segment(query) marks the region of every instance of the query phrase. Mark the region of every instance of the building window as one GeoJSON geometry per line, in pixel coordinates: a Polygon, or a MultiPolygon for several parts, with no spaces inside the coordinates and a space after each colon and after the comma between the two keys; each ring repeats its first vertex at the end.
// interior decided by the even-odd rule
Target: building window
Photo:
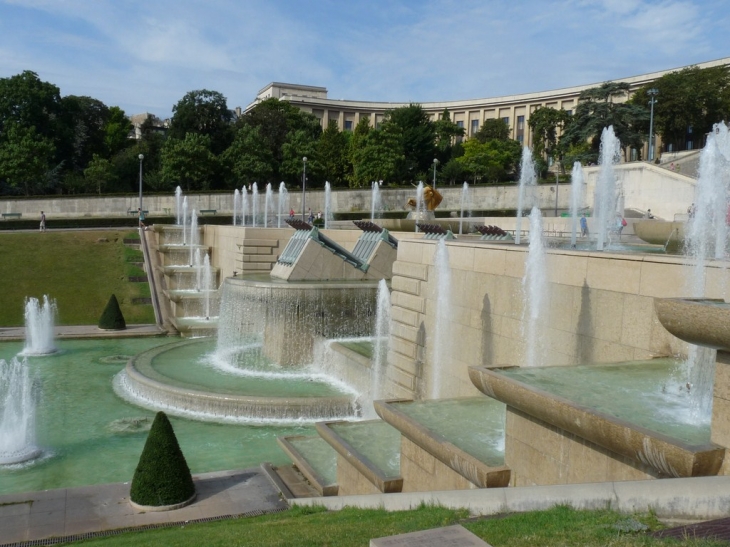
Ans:
{"type": "Polygon", "coordinates": [[[348,131],[352,131],[353,127],[353,122],[350,120],[345,120],[344,125],[344,130],[348,131]]]}
{"type": "Polygon", "coordinates": [[[524,141],[524,135],[522,134],[518,134],[516,139],[521,145],[524,141]]]}
{"type": "Polygon", "coordinates": [[[477,119],[473,119],[475,120],[471,120],[471,130],[470,135],[472,136],[476,134],[478,132],[479,128],[479,120],[477,119]]]}
{"type": "Polygon", "coordinates": [[[509,117],[502,117],[502,120],[507,127],[509,128],[510,124],[510,120],[509,117]]]}
{"type": "Polygon", "coordinates": [[[518,131],[522,131],[524,130],[524,126],[525,116],[518,116],[517,119],[517,129],[518,131]]]}
{"type": "Polygon", "coordinates": [[[693,141],[689,140],[688,139],[686,149],[688,150],[692,150],[693,148],[693,141]]]}
{"type": "Polygon", "coordinates": [[[464,127],[464,122],[460,120],[456,122],[457,127],[462,128],[464,127]]]}
{"type": "Polygon", "coordinates": [[[568,109],[567,111],[566,109],[567,114],[572,116],[572,109],[568,109]]]}

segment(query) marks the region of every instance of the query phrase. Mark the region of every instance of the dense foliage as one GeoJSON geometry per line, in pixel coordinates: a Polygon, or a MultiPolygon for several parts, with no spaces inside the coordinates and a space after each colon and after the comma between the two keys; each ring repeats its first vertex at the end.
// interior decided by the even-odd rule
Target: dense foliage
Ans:
{"type": "MultiPolygon", "coordinates": [[[[485,119],[474,136],[462,144],[464,127],[452,121],[446,109],[435,121],[416,103],[388,111],[374,128],[364,115],[352,131],[340,131],[335,120],[321,120],[290,103],[273,98],[261,101],[245,114],[236,116],[221,93],[204,89],[187,92],[172,108],[173,115],[167,124],[151,115],[137,128],[138,138],[130,138],[133,126],[122,109],[85,96],[61,96],[59,88],[30,71],[0,80],[0,195],[135,193],[138,189],[141,153],[144,189],[166,193],[179,184],[187,191],[228,190],[255,182],[302,186],[306,156],[306,183],[309,188],[323,187],[328,180],[332,187],[368,188],[373,181],[401,185],[432,180],[434,163],[440,183],[505,181],[514,173],[521,145],[509,138],[510,126],[501,119],[485,119]]],[[[649,133],[648,89],[659,90],[654,110],[655,132],[675,150],[701,146],[712,124],[730,116],[730,73],[727,67],[705,68],[690,67],[664,76],[629,95],[629,84],[611,81],[582,92],[574,112],[545,107],[533,111],[529,119],[536,162],[543,173],[552,160],[568,166],[574,161],[596,162],[603,128],[612,124],[629,160],[629,151],[641,151],[649,133]]]]}
{"type": "Polygon", "coordinates": [[[99,320],[98,327],[105,330],[122,330],[126,329],[126,323],[121,310],[116,296],[112,294],[99,320]]]}
{"type": "Polygon", "coordinates": [[[131,484],[130,493],[131,500],[139,505],[156,506],[171,505],[181,503],[191,498],[195,492],[195,488],[190,470],[183,455],[169,420],[164,412],[158,412],[153,422],[131,484]]]}

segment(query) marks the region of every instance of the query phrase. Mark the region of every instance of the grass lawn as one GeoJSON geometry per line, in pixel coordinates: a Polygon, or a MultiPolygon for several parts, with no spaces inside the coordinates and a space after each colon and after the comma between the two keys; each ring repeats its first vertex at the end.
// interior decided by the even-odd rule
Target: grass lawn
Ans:
{"type": "Polygon", "coordinates": [[[141,252],[125,247],[123,241],[124,236],[132,237],[127,228],[123,230],[20,232],[0,232],[0,277],[3,281],[3,289],[0,293],[0,326],[22,326],[24,322],[24,305],[26,297],[42,298],[46,294],[57,301],[59,325],[96,325],[112,293],[116,295],[127,323],[154,323],[154,312],[151,305],[132,305],[132,298],[149,296],[149,285],[145,283],[131,283],[126,279],[131,275],[144,275],[143,270],[129,262],[135,259],[141,260],[141,252]]]}
{"type": "Polygon", "coordinates": [[[694,547],[727,546],[727,543],[695,540],[680,542],[650,538],[646,532],[621,531],[634,529],[638,523],[648,526],[650,532],[663,527],[652,515],[629,516],[610,511],[576,511],[566,507],[557,507],[548,511],[511,515],[503,518],[469,519],[466,511],[458,511],[436,507],[422,507],[411,511],[391,512],[372,510],[347,509],[337,512],[328,512],[321,508],[294,508],[288,512],[264,516],[140,532],[132,532],[113,537],[90,540],[82,543],[106,547],[121,546],[148,546],[173,545],[177,546],[314,547],[368,547],[370,539],[455,524],[459,523],[495,547],[558,547],[624,547],[680,545],[694,547]]]}

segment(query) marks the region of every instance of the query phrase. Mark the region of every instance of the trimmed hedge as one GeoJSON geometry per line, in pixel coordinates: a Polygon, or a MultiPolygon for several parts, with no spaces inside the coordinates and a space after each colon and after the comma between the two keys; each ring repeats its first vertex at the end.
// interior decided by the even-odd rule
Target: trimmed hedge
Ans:
{"type": "Polygon", "coordinates": [[[156,506],[171,505],[181,503],[191,498],[195,492],[195,488],[190,471],[168,418],[164,412],[158,412],[153,422],[131,484],[130,495],[131,500],[139,505],[156,506]]]}
{"type": "Polygon", "coordinates": [[[103,312],[99,321],[98,326],[100,329],[111,330],[122,330],[126,329],[126,323],[121,310],[116,296],[112,294],[103,312]]]}

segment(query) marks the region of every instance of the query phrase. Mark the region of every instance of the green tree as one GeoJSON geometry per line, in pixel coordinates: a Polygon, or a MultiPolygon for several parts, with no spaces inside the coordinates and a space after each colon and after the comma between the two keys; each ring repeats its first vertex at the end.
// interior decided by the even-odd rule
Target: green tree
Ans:
{"type": "Polygon", "coordinates": [[[187,190],[210,190],[213,179],[218,175],[219,165],[217,159],[210,149],[210,137],[201,134],[189,133],[182,139],[168,138],[163,147],[161,161],[161,170],[162,180],[170,186],[179,184],[187,190]]]}
{"type": "Polygon", "coordinates": [[[270,149],[266,146],[260,134],[260,129],[253,126],[245,125],[237,129],[233,144],[222,154],[222,161],[226,168],[231,171],[235,178],[235,184],[248,184],[258,181],[270,180],[274,172],[273,159],[270,149]]]}
{"type": "Polygon", "coordinates": [[[615,133],[624,149],[624,155],[627,148],[641,149],[645,138],[644,123],[648,121],[649,111],[643,106],[627,102],[622,102],[623,98],[627,96],[629,91],[629,84],[624,82],[607,82],[600,86],[582,91],[579,96],[579,101],[572,120],[566,127],[561,140],[561,146],[569,147],[586,141],[590,142],[592,151],[591,161],[597,161],[600,144],[601,134],[604,128],[613,125],[615,133]]]}
{"type": "Polygon", "coordinates": [[[414,182],[417,174],[430,171],[435,154],[435,128],[428,115],[423,109],[421,105],[411,104],[406,107],[400,107],[386,113],[383,126],[393,125],[397,130],[389,134],[392,136],[399,135],[399,145],[393,138],[392,145],[401,150],[394,150],[394,156],[403,156],[397,167],[397,173],[401,181],[414,182]]]}
{"type": "Polygon", "coordinates": [[[118,181],[111,162],[112,161],[95,154],[84,171],[84,178],[86,182],[86,187],[96,190],[100,195],[108,187],[116,187],[118,181]]]}
{"type": "Polygon", "coordinates": [[[465,133],[465,129],[452,122],[448,110],[445,108],[440,117],[434,124],[436,155],[440,162],[445,165],[453,156],[453,148],[456,143],[457,139],[463,137],[465,133]]]}
{"type": "Polygon", "coordinates": [[[86,96],[69,95],[61,99],[64,138],[62,144],[66,149],[64,155],[67,160],[66,168],[81,171],[88,165],[94,155],[104,156],[106,152],[105,140],[105,128],[110,116],[109,108],[102,101],[86,96]]]}
{"type": "Polygon", "coordinates": [[[348,179],[350,187],[355,188],[362,187],[362,181],[357,178],[355,174],[357,169],[356,167],[358,155],[365,145],[366,139],[371,130],[369,117],[361,117],[353,132],[352,136],[349,143],[348,152],[348,158],[350,166],[350,171],[348,175],[348,179]]]}
{"type": "Polygon", "coordinates": [[[188,92],[173,108],[173,116],[170,123],[169,137],[179,140],[184,140],[187,134],[195,134],[208,137],[210,143],[209,148],[212,153],[216,155],[220,154],[226,150],[232,141],[233,137],[233,128],[232,124],[233,114],[228,108],[226,98],[219,92],[202,89],[188,92]]]}
{"type": "Polygon", "coordinates": [[[34,126],[27,127],[17,123],[4,124],[3,138],[0,142],[0,178],[12,191],[29,195],[44,191],[54,176],[53,161],[55,152],[55,148],[50,138],[38,133],[34,126]]]}
{"type": "Polygon", "coordinates": [[[125,148],[129,145],[129,135],[133,128],[132,124],[122,109],[116,106],[109,107],[109,114],[104,129],[104,135],[105,157],[109,158],[125,148]]]}
{"type": "MultiPolygon", "coordinates": [[[[319,120],[313,115],[302,111],[288,102],[272,98],[259,103],[236,122],[238,127],[246,125],[258,128],[264,144],[268,148],[273,159],[274,173],[274,180],[286,179],[292,176],[291,168],[287,168],[285,173],[281,172],[284,163],[285,143],[289,143],[288,148],[291,152],[291,133],[301,131],[309,140],[316,141],[320,137],[322,130],[319,120]]],[[[301,172],[298,178],[301,179],[301,172]]]]}
{"type": "Polygon", "coordinates": [[[541,157],[545,156],[548,160],[552,159],[560,161],[563,155],[562,150],[559,146],[558,132],[563,130],[567,124],[571,121],[571,115],[566,111],[562,109],[558,110],[550,107],[540,107],[532,113],[528,122],[533,134],[533,152],[536,157],[541,157]]]}
{"type": "Polygon", "coordinates": [[[503,119],[486,119],[473,138],[481,143],[485,143],[491,140],[505,140],[509,139],[509,126],[503,119]]]}
{"type": "MultiPolygon", "coordinates": [[[[665,144],[673,143],[676,149],[685,142],[690,130],[697,145],[701,146],[705,134],[712,129],[713,124],[730,118],[730,69],[726,66],[711,67],[703,69],[695,66],[666,74],[653,82],[642,87],[632,96],[631,103],[646,108],[649,102],[648,90],[654,88],[658,90],[654,112],[654,128],[665,144]]],[[[649,125],[648,120],[642,125],[642,130],[648,135],[649,125]]]]}
{"type": "Polygon", "coordinates": [[[476,139],[470,139],[464,143],[464,155],[456,159],[471,175],[475,183],[484,178],[488,182],[498,182],[504,179],[508,173],[512,172],[519,163],[521,155],[521,147],[519,142],[510,139],[506,140],[491,139],[483,144],[476,139]]]}
{"type": "Polygon", "coordinates": [[[350,164],[348,160],[348,153],[349,143],[347,134],[339,130],[336,120],[330,120],[328,127],[322,134],[317,144],[317,156],[322,169],[322,174],[325,180],[329,181],[334,186],[347,186],[350,164]]]}
{"type": "Polygon", "coordinates": [[[34,127],[38,135],[50,140],[52,144],[56,144],[58,124],[62,110],[60,93],[59,88],[52,84],[40,80],[37,74],[31,71],[25,71],[20,74],[7,78],[0,78],[0,136],[8,132],[8,125],[13,124],[25,128],[34,127]]]}
{"type": "Polygon", "coordinates": [[[325,185],[322,179],[322,169],[317,156],[317,142],[308,131],[301,129],[289,133],[282,147],[282,160],[279,171],[282,178],[288,183],[294,185],[301,185],[303,170],[303,158],[307,157],[306,175],[307,179],[307,188],[321,187],[325,185]]]}
{"type": "Polygon", "coordinates": [[[457,158],[455,158],[448,161],[443,167],[439,175],[439,180],[450,185],[457,184],[464,180],[467,175],[467,172],[462,162],[459,162],[457,158]]]}
{"type": "Polygon", "coordinates": [[[363,137],[361,145],[353,154],[354,179],[356,187],[368,187],[372,181],[396,182],[399,175],[399,168],[405,160],[401,145],[402,137],[399,127],[395,124],[383,124],[380,129],[371,130],[363,137]]]}

